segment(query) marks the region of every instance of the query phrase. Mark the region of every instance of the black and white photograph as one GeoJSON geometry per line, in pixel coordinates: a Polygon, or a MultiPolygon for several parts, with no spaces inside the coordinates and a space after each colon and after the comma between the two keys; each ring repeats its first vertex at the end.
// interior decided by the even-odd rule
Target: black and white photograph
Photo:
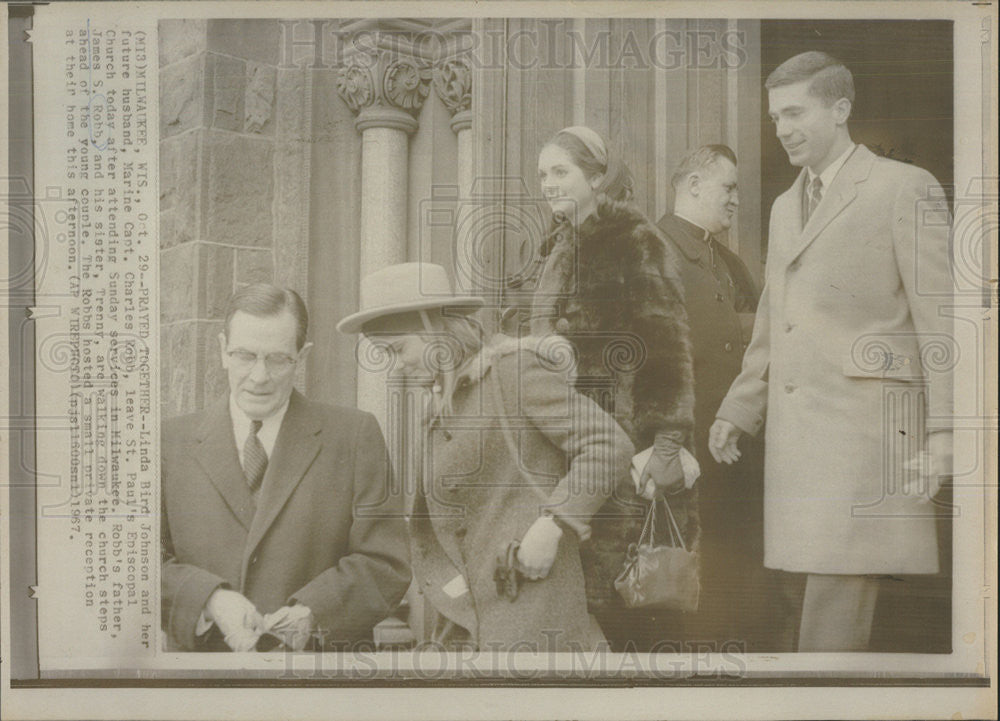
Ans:
{"type": "Polygon", "coordinates": [[[31,719],[44,692],[94,718],[211,718],[222,712],[199,701],[226,687],[236,717],[661,718],[666,714],[697,718],[995,718],[996,327],[996,8],[988,3],[739,3],[407,4],[157,3],[9,6],[7,337],[11,362],[4,439],[4,684],[31,719]],[[129,707],[113,699],[141,692],[168,705],[129,707]],[[309,706],[320,692],[336,709],[309,706]]]}

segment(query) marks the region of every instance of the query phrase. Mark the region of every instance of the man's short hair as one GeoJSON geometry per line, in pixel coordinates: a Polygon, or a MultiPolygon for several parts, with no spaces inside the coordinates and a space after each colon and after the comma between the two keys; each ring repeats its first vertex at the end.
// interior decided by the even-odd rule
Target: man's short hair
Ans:
{"type": "Polygon", "coordinates": [[[698,171],[711,169],[717,164],[720,158],[728,160],[734,165],[738,164],[735,153],[728,146],[720,144],[711,144],[702,146],[688,153],[679,164],[671,178],[672,187],[677,188],[689,176],[698,171]]]}
{"type": "Polygon", "coordinates": [[[308,315],[306,307],[299,294],[293,290],[264,283],[256,283],[237,289],[230,298],[226,308],[225,323],[225,332],[228,339],[231,318],[238,311],[259,317],[271,317],[286,311],[292,315],[296,322],[296,349],[301,350],[306,341],[308,322],[308,315]]]}
{"type": "Polygon", "coordinates": [[[855,92],[852,73],[842,62],[827,53],[818,51],[809,51],[792,57],[777,67],[768,77],[764,87],[769,90],[773,88],[809,80],[809,94],[822,98],[828,106],[845,97],[853,104],[855,97],[855,92]]]}

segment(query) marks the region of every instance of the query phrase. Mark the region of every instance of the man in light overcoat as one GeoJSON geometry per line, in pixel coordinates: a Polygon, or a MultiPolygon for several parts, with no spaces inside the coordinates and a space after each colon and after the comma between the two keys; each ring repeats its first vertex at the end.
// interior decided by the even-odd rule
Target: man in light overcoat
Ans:
{"type": "Polygon", "coordinates": [[[756,434],[765,424],[765,565],[804,578],[798,634],[799,651],[864,651],[868,646],[880,576],[887,574],[931,574],[938,571],[936,531],[930,500],[950,471],[953,340],[946,307],[951,291],[948,209],[935,178],[918,167],[880,157],[852,141],[847,124],[855,95],[851,71],[826,53],[808,52],[787,60],[768,77],[769,112],[791,164],[804,168],[791,188],[775,200],[771,214],[766,280],[751,341],[741,371],[718,410],[708,443],[717,460],[733,463],[740,457],[736,442],[741,433],[756,434]]]}

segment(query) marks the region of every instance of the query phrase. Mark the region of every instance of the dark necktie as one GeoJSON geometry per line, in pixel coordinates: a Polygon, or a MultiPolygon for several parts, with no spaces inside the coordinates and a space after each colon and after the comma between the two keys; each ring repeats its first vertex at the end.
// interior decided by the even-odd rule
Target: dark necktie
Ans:
{"type": "Polygon", "coordinates": [[[246,478],[251,491],[257,491],[261,484],[268,462],[267,454],[257,435],[263,425],[261,420],[252,420],[250,431],[245,443],[243,451],[243,465],[246,478]]]}
{"type": "Polygon", "coordinates": [[[813,215],[815,210],[822,198],[823,185],[820,177],[816,175],[808,186],[807,203],[807,211],[805,220],[806,224],[813,215]]]}

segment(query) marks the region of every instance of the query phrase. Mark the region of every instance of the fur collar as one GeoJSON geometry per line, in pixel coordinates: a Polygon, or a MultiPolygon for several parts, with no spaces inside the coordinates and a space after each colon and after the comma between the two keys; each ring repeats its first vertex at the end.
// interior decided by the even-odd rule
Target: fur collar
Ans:
{"type": "Polygon", "coordinates": [[[566,216],[559,214],[553,217],[553,225],[540,251],[543,257],[549,255],[561,238],[575,236],[582,245],[587,239],[598,238],[602,240],[610,236],[618,237],[623,231],[627,234],[637,227],[643,225],[648,226],[650,231],[656,233],[652,225],[644,215],[633,204],[623,201],[615,201],[602,194],[594,213],[587,217],[575,232],[566,216]]]}

